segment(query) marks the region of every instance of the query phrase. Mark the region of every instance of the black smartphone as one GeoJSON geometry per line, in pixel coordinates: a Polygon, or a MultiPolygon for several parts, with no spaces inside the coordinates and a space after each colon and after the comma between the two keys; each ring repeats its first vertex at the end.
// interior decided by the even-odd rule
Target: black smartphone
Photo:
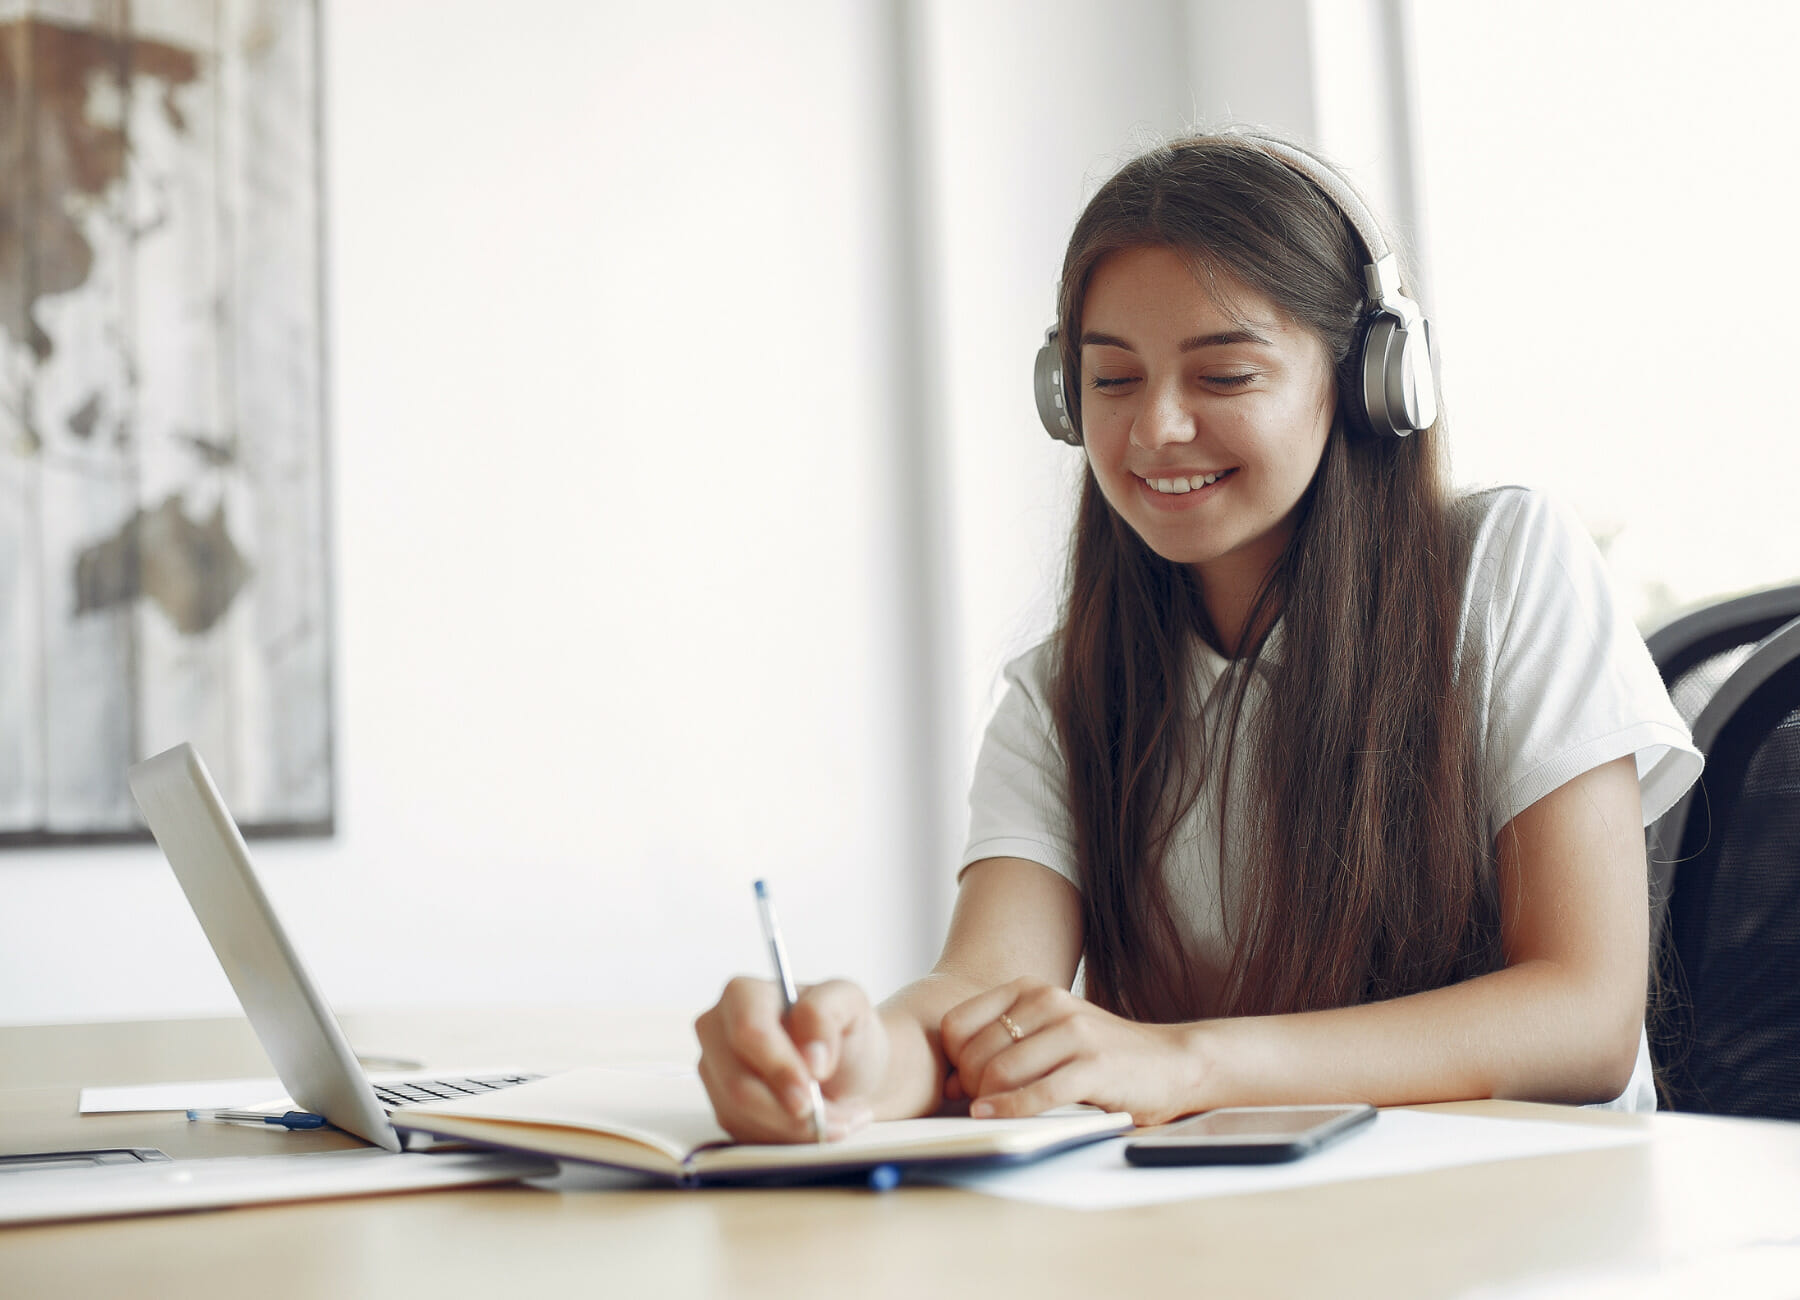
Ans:
{"type": "Polygon", "coordinates": [[[1346,1104],[1231,1107],[1207,1112],[1130,1141],[1124,1150],[1128,1163],[1146,1166],[1271,1163],[1295,1160],[1374,1120],[1379,1112],[1371,1104],[1346,1104]]]}

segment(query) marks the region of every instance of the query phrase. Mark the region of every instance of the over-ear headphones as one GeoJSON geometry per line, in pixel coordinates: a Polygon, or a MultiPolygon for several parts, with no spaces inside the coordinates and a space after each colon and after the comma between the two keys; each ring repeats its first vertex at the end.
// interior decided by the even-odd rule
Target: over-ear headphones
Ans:
{"type": "MultiPolygon", "coordinates": [[[[1364,269],[1366,299],[1359,343],[1363,409],[1374,432],[1402,437],[1431,425],[1436,420],[1437,406],[1429,324],[1417,302],[1401,292],[1397,260],[1386,244],[1375,219],[1351,188],[1324,162],[1290,145],[1261,136],[1240,134],[1233,137],[1285,163],[1311,180],[1332,200],[1358,234],[1369,260],[1364,269]]],[[[1041,421],[1051,437],[1076,446],[1083,441],[1066,401],[1058,329],[1053,324],[1037,354],[1034,371],[1035,398],[1041,421]]]]}

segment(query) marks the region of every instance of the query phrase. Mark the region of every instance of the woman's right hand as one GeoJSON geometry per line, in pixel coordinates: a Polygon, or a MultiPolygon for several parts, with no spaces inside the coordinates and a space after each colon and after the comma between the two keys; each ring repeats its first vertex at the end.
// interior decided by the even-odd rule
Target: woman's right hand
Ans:
{"type": "Polygon", "coordinates": [[[806,986],[784,1024],[781,990],[769,981],[738,976],[726,986],[718,1002],[694,1022],[701,1049],[699,1072],[720,1123],[737,1141],[771,1143],[813,1142],[815,1138],[808,1082],[816,1080],[826,1101],[827,1136],[835,1141],[868,1123],[875,1095],[886,1077],[889,1049],[887,1029],[861,989],[846,980],[806,986]]]}

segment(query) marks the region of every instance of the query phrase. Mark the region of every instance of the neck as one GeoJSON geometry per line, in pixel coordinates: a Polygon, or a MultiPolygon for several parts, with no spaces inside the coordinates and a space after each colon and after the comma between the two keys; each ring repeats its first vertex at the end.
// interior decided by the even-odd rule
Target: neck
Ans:
{"type": "Polygon", "coordinates": [[[1285,544],[1284,537],[1267,555],[1237,553],[1190,567],[1200,581],[1203,604],[1218,641],[1217,649],[1228,658],[1237,658],[1267,630],[1280,611],[1265,606],[1254,625],[1250,626],[1252,610],[1285,544]]]}

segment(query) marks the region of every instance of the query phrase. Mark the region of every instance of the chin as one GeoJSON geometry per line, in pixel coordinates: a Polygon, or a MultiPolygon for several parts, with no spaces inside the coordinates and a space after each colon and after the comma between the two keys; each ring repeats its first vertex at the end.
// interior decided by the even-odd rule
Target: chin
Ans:
{"type": "Polygon", "coordinates": [[[1193,567],[1207,564],[1227,554],[1234,548],[1234,544],[1223,542],[1215,537],[1182,536],[1175,530],[1140,527],[1137,522],[1128,520],[1137,536],[1157,556],[1171,563],[1193,567]]]}

